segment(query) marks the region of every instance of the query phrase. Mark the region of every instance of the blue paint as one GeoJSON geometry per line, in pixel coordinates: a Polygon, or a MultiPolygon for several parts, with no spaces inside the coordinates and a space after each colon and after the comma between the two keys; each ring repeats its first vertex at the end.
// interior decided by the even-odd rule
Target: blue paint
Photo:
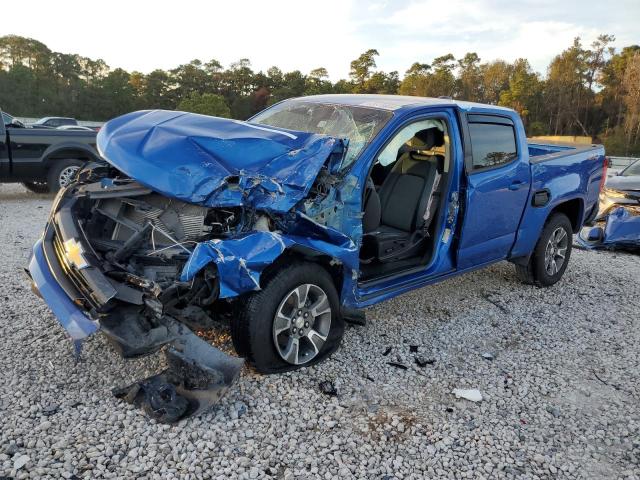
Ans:
{"type": "Polygon", "coordinates": [[[358,307],[374,304],[415,288],[501,260],[529,256],[552,209],[569,200],[580,203],[580,226],[597,201],[604,154],[602,147],[585,151],[574,147],[528,144],[520,117],[510,109],[442,99],[369,95],[329,95],[303,98],[305,102],[321,102],[383,109],[392,112],[391,119],[345,172],[338,169],[347,145],[338,138],[180,112],[149,111],[132,113],[108,122],[98,136],[98,146],[107,160],[124,173],[163,195],[210,207],[240,206],[277,215],[277,231],[249,231],[231,238],[206,241],[196,246],[180,277],[187,282],[210,262],[216,265],[220,276],[220,298],[229,298],[259,289],[262,272],[288,250],[325,256],[341,267],[343,276],[341,298],[343,305],[358,307]],[[409,122],[435,117],[447,123],[451,156],[447,187],[441,201],[435,251],[430,263],[396,277],[371,284],[358,284],[363,192],[372,164],[391,137],[409,122]],[[518,158],[499,168],[469,173],[465,167],[464,114],[495,114],[510,118],[516,130],[518,158]],[[323,167],[333,177],[326,195],[310,195],[310,189],[323,167]],[[541,207],[532,206],[534,192],[545,189],[551,194],[549,203],[541,207]]]}
{"type": "Polygon", "coordinates": [[[621,248],[636,249],[640,248],[640,216],[634,215],[623,207],[618,207],[607,215],[602,237],[601,239],[594,241],[590,241],[584,238],[582,233],[576,237],[578,244],[587,249],[616,249],[621,248]]]}
{"type": "Polygon", "coordinates": [[[341,140],[323,135],[289,131],[232,120],[180,112],[159,110],[133,112],[107,122],[98,134],[97,143],[100,152],[114,167],[151,189],[166,196],[209,207],[249,206],[266,211],[284,213],[305,197],[318,173],[331,156],[336,163],[342,157],[344,146],[341,140]]]}
{"type": "Polygon", "coordinates": [[[34,285],[40,294],[56,317],[58,321],[66,330],[74,342],[78,354],[80,342],[98,329],[98,322],[90,319],[72,302],[64,291],[59,285],[51,273],[43,251],[42,240],[38,240],[33,248],[33,253],[29,265],[29,270],[34,285]]]}

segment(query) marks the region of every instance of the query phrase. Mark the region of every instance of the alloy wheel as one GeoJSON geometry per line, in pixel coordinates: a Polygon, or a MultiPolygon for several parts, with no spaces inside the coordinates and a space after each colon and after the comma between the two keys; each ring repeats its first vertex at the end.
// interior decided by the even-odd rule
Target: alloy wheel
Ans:
{"type": "Polygon", "coordinates": [[[318,355],[327,339],[331,326],[331,309],[329,299],[324,290],[315,284],[303,284],[290,291],[284,298],[278,307],[273,322],[273,340],[280,357],[288,363],[296,365],[302,365],[308,363],[318,355]]]}
{"type": "Polygon", "coordinates": [[[557,227],[552,233],[547,243],[545,251],[545,269],[548,275],[553,276],[561,269],[564,264],[569,238],[565,229],[561,227],[557,227]]]}

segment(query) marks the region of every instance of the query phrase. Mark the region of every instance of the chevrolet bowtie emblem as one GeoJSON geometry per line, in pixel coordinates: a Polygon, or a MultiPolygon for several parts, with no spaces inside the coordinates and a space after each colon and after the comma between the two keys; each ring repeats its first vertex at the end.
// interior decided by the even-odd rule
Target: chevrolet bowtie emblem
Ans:
{"type": "Polygon", "coordinates": [[[64,242],[64,247],[66,254],[67,258],[76,268],[81,269],[85,268],[89,266],[84,257],[83,256],[82,246],[73,238],[72,238],[64,242]]]}

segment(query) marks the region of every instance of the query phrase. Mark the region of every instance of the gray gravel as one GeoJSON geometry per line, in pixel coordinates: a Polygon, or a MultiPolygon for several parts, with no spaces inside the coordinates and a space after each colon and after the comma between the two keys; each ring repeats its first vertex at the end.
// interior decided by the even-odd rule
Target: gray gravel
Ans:
{"type": "MultiPolygon", "coordinates": [[[[51,197],[38,197],[15,185],[0,185],[0,276],[0,338],[0,475],[24,478],[468,478],[640,478],[640,257],[627,254],[575,251],[563,282],[553,288],[544,290],[518,284],[511,264],[503,263],[404,296],[367,310],[368,326],[348,328],[342,348],[327,362],[295,373],[263,377],[246,368],[236,385],[215,409],[171,427],[151,422],[141,412],[111,397],[110,388],[150,374],[161,367],[159,356],[133,361],[122,361],[99,335],[87,340],[81,363],[74,362],[71,345],[43,302],[30,292],[22,269],[46,219],[51,197]],[[484,399],[478,403],[454,398],[453,388],[478,388],[484,399]],[[339,395],[323,395],[317,385],[332,380],[339,395]],[[387,363],[407,365],[407,371],[387,363]]],[[[212,342],[229,349],[228,331],[213,332],[212,342]]]]}

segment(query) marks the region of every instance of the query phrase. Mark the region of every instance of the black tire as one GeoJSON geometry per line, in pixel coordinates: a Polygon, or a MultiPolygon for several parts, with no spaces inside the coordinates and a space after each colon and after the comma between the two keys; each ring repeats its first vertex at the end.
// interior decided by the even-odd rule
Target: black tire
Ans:
{"type": "Polygon", "coordinates": [[[25,188],[34,193],[40,194],[44,194],[51,193],[47,182],[37,182],[22,182],[22,184],[25,188]]]}
{"type": "Polygon", "coordinates": [[[341,316],[339,298],[332,278],[324,268],[317,264],[299,262],[285,267],[266,280],[264,288],[243,298],[238,307],[238,311],[231,321],[231,335],[234,346],[238,354],[246,358],[259,372],[267,374],[289,371],[315,364],[325,359],[338,348],[344,332],[344,322],[341,316]],[[326,340],[314,358],[304,364],[296,365],[285,361],[279,353],[274,338],[273,327],[276,313],[284,300],[297,286],[311,284],[320,288],[327,296],[331,311],[330,329],[326,340]]]}
{"type": "Polygon", "coordinates": [[[47,177],[47,183],[51,192],[56,193],[64,186],[66,186],[62,181],[61,176],[65,171],[65,173],[75,169],[76,173],[82,166],[86,162],[76,159],[63,159],[61,160],[52,160],[52,165],[49,169],[47,177]]]}
{"type": "MultiPolygon", "coordinates": [[[[568,265],[571,254],[573,238],[573,231],[571,223],[567,216],[561,213],[554,213],[547,221],[544,227],[530,259],[528,265],[516,265],[516,272],[519,279],[524,283],[536,285],[540,287],[548,287],[559,281],[563,275],[568,265]],[[567,240],[563,260],[561,266],[556,268],[555,273],[551,273],[547,270],[546,253],[551,237],[559,229],[563,230],[567,240]]],[[[554,257],[559,258],[555,253],[554,257]]]]}

